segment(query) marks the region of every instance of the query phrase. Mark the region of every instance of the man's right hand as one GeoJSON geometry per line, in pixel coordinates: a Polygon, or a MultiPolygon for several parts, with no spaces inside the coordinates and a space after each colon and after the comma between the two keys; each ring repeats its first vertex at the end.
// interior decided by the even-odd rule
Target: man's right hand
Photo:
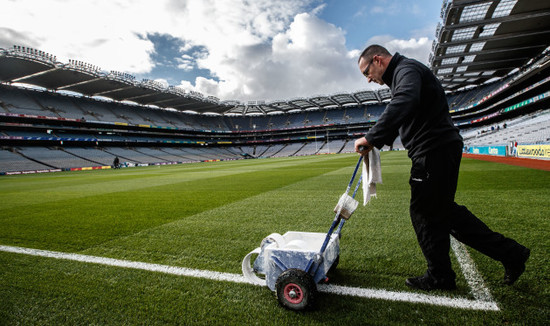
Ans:
{"type": "Polygon", "coordinates": [[[373,145],[370,144],[365,137],[361,137],[355,141],[355,151],[361,155],[362,156],[366,156],[370,150],[371,151],[373,149],[373,145]]]}

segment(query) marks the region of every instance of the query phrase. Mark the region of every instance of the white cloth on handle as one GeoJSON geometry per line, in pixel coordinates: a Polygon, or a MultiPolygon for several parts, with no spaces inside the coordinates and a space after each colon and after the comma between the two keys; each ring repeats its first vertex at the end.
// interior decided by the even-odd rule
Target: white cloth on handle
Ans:
{"type": "Polygon", "coordinates": [[[380,160],[380,153],[377,148],[373,148],[368,154],[368,155],[364,157],[362,169],[363,191],[364,200],[363,204],[366,205],[370,201],[371,197],[376,197],[376,183],[382,183],[381,167],[380,160]]]}

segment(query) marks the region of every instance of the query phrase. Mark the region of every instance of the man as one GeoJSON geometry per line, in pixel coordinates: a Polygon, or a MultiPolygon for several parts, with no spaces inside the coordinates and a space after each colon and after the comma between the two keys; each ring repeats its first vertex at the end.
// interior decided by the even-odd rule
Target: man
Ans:
{"type": "Polygon", "coordinates": [[[418,242],[427,262],[427,271],[424,275],[407,279],[405,283],[409,287],[428,291],[435,289],[451,290],[456,288],[455,276],[449,256],[450,242],[450,235],[467,245],[502,263],[505,269],[504,284],[512,285],[525,270],[525,264],[530,254],[530,250],[513,240],[491,230],[464,206],[459,206],[454,201],[463,146],[462,138],[451,119],[447,102],[443,88],[438,80],[425,65],[396,53],[392,56],[383,46],[371,45],[362,52],[358,62],[359,68],[368,81],[389,86],[392,94],[392,99],[376,123],[365,136],[355,141],[355,151],[364,156],[374,147],[380,148],[391,144],[399,134],[412,162],[412,166],[409,182],[411,190],[410,215],[418,242]]]}

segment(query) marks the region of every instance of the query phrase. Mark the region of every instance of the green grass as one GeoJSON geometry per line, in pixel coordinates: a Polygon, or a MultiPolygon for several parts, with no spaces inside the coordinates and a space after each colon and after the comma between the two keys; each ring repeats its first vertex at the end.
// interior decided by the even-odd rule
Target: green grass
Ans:
{"type": "MultiPolygon", "coordinates": [[[[250,160],[125,169],[0,177],[0,244],[131,260],[239,274],[242,259],[270,233],[292,231],[327,232],[333,217],[332,209],[345,188],[357,159],[356,155],[325,155],[308,157],[250,160]]],[[[468,250],[502,311],[496,312],[464,310],[420,304],[321,294],[314,310],[298,313],[281,308],[268,288],[170,275],[158,273],[0,252],[0,325],[25,324],[257,324],[261,325],[306,324],[411,324],[500,325],[545,324],[550,317],[548,207],[550,172],[465,159],[461,168],[457,202],[466,205],[492,228],[530,247],[532,252],[525,274],[512,288],[500,284],[503,272],[502,265],[474,251],[468,250]]],[[[365,207],[360,206],[343,230],[341,261],[331,281],[336,284],[408,292],[403,279],[425,272],[425,264],[408,217],[408,177],[410,162],[404,152],[383,152],[382,157],[384,184],[378,187],[378,197],[365,207]]],[[[450,296],[472,298],[455,259],[459,288],[450,296]]]]}

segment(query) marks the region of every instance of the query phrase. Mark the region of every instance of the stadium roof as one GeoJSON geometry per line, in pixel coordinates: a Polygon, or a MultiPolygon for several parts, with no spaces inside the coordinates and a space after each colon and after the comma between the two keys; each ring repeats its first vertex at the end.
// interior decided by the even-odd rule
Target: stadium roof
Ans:
{"type": "Polygon", "coordinates": [[[207,97],[198,92],[186,91],[180,88],[172,86],[167,86],[151,80],[136,81],[135,77],[124,73],[113,71],[107,73],[102,71],[96,66],[79,61],[71,60],[66,64],[57,61],[55,56],[35,49],[17,46],[12,49],[0,49],[0,81],[7,83],[22,83],[42,87],[50,90],[74,92],[88,96],[100,96],[119,101],[129,101],[144,105],[151,105],[163,108],[169,108],[181,111],[194,111],[199,113],[238,114],[264,114],[277,112],[302,111],[310,109],[326,109],[345,106],[381,102],[390,98],[388,90],[364,91],[351,94],[345,93],[287,100],[268,103],[264,101],[252,101],[245,103],[237,101],[221,101],[217,98],[211,96],[207,97]]]}
{"type": "Polygon", "coordinates": [[[443,23],[438,25],[436,32],[436,39],[432,45],[432,53],[429,59],[432,69],[447,90],[459,89],[469,85],[478,85],[496,77],[504,76],[514,69],[521,67],[540,54],[550,46],[550,1],[522,0],[494,0],[490,1],[468,0],[445,0],[442,7],[441,16],[443,23]]]}

